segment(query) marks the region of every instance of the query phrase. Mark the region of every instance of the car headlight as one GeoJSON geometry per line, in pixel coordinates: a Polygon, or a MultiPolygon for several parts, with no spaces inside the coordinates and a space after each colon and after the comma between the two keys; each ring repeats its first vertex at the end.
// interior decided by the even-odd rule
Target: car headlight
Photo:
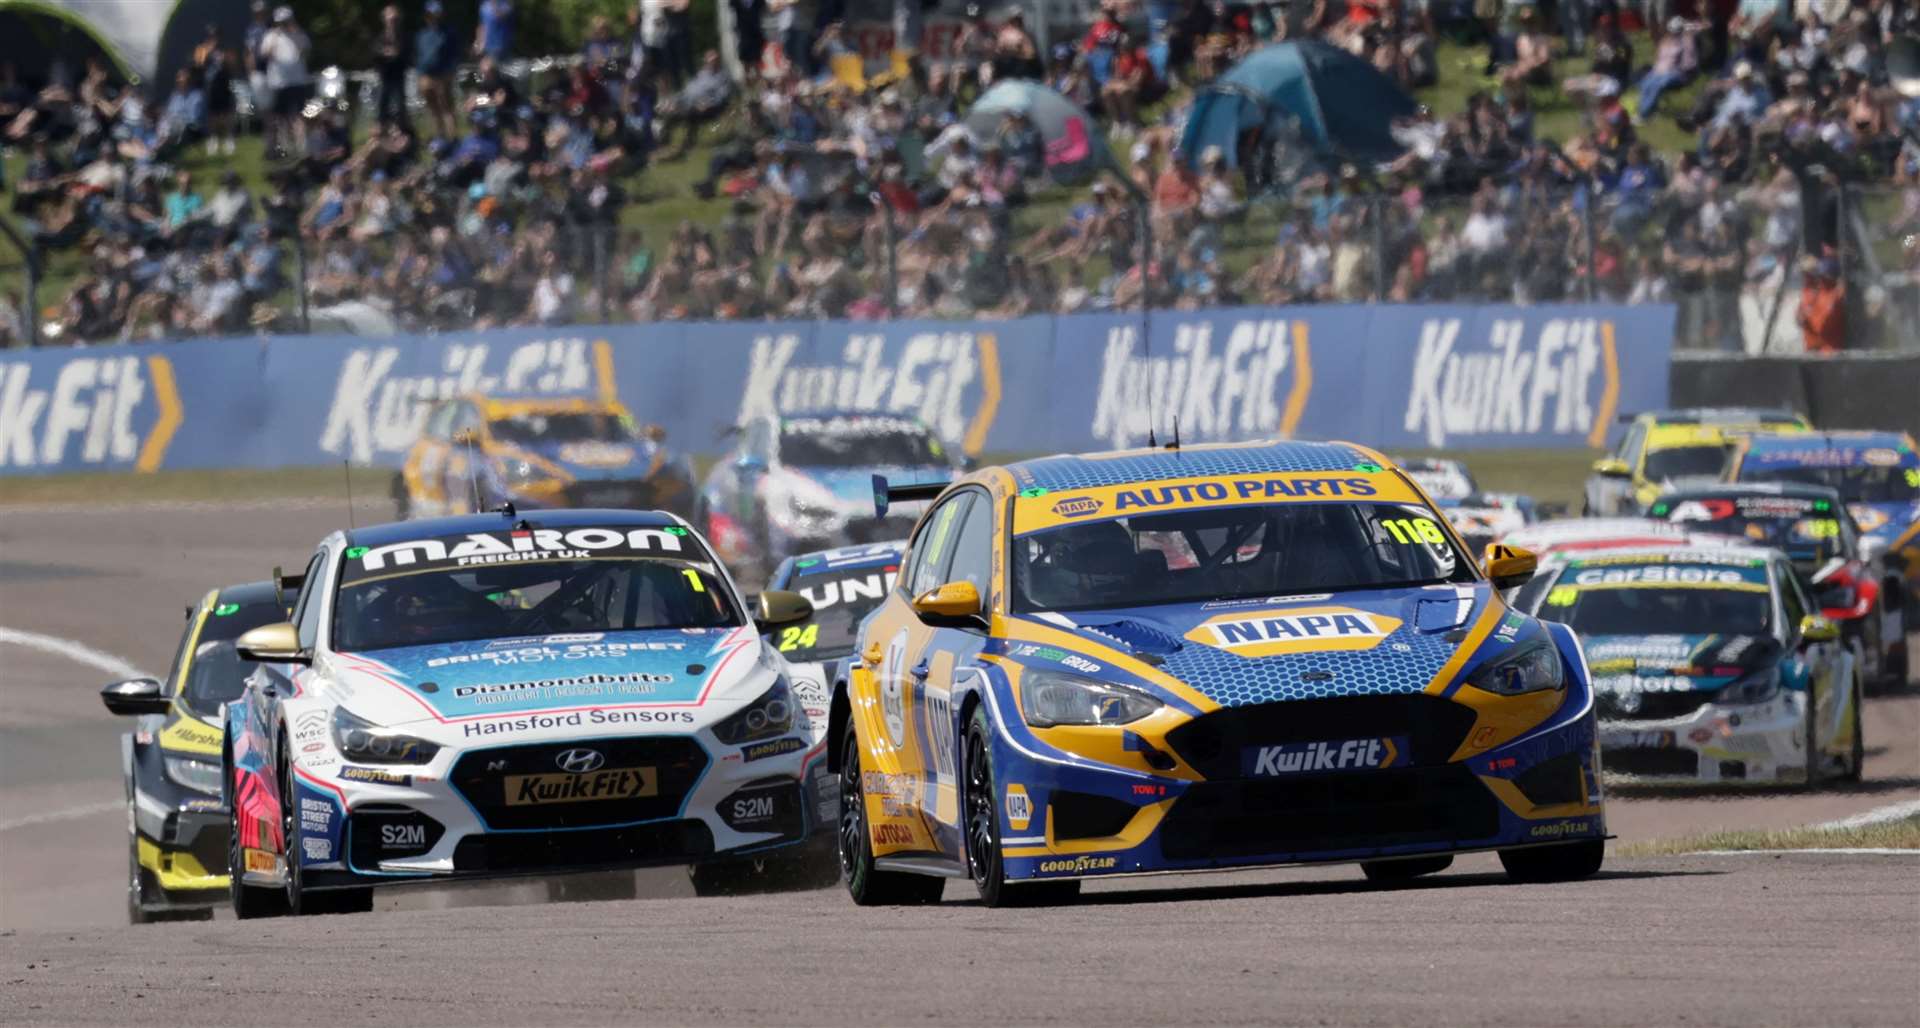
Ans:
{"type": "Polygon", "coordinates": [[[167,757],[164,761],[167,777],[173,781],[192,790],[218,796],[221,792],[221,768],[219,764],[188,758],[167,757]]]}
{"type": "Polygon", "coordinates": [[[519,484],[531,484],[549,481],[552,477],[546,470],[528,460],[508,460],[503,463],[507,480],[519,484]]]}
{"type": "Polygon", "coordinates": [[[1030,727],[1047,727],[1061,725],[1122,725],[1145,718],[1163,706],[1160,700],[1140,690],[1063,673],[1029,668],[1021,673],[1022,716],[1030,727]]]}
{"type": "Polygon", "coordinates": [[[426,764],[434,758],[440,748],[437,744],[409,735],[389,731],[355,716],[343,708],[336,708],[331,724],[333,740],[344,758],[355,762],[386,764],[426,764]]]}
{"type": "Polygon", "coordinates": [[[712,730],[718,740],[727,745],[739,745],[757,740],[776,737],[786,734],[792,729],[794,706],[789,685],[785,677],[779,677],[769,690],[746,707],[715,724],[712,730]]]}
{"type": "Polygon", "coordinates": [[[1769,667],[1745,675],[1719,690],[1714,697],[1714,702],[1722,704],[1756,704],[1770,701],[1779,694],[1781,687],[1778,667],[1769,667]]]}
{"type": "Polygon", "coordinates": [[[1519,647],[1512,652],[1483,666],[1469,678],[1467,684],[1486,691],[1509,696],[1563,688],[1565,683],[1564,665],[1557,649],[1549,642],[1539,641],[1519,647]]]}

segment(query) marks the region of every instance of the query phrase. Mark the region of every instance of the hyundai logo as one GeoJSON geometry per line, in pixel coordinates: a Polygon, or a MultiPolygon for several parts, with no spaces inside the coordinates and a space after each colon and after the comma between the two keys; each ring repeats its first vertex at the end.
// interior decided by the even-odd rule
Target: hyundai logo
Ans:
{"type": "Polygon", "coordinates": [[[556,755],[555,763],[561,770],[576,774],[583,774],[597,770],[605,764],[605,758],[600,752],[588,749],[570,749],[556,755]]]}

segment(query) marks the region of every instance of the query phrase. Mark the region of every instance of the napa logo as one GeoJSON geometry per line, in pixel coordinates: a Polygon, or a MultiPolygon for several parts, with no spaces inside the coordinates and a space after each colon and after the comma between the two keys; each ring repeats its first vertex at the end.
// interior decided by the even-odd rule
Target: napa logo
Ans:
{"type": "Polygon", "coordinates": [[[1056,516],[1063,518],[1078,518],[1098,513],[1103,507],[1102,501],[1092,497],[1069,497],[1056,502],[1051,509],[1056,516]]]}
{"type": "Polygon", "coordinates": [[[1330,606],[1222,614],[1199,624],[1185,638],[1250,658],[1292,653],[1371,650],[1401,626],[1401,619],[1347,607],[1330,606]]]}

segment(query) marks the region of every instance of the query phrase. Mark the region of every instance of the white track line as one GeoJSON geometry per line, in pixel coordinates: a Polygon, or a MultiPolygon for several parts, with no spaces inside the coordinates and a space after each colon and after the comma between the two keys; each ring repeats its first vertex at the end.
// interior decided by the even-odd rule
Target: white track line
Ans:
{"type": "Polygon", "coordinates": [[[0,821],[0,832],[2,832],[54,822],[82,818],[126,809],[126,802],[116,801],[83,805],[45,813],[29,815],[5,821],[0,821]]]}
{"type": "Polygon", "coordinates": [[[145,673],[118,657],[92,648],[73,640],[15,629],[0,627],[0,644],[14,644],[59,656],[121,678],[143,677],[145,673]]]}
{"type": "Polygon", "coordinates": [[[1684,856],[1759,856],[1791,854],[1846,855],[1875,855],[1920,857],[1920,849],[1882,848],[1796,848],[1792,849],[1722,850],[1691,851],[1684,856]]]}
{"type": "Polygon", "coordinates": [[[1845,818],[1811,826],[1817,829],[1828,830],[1840,830],[1864,827],[1920,816],[1920,798],[1887,805],[1845,818]]]}

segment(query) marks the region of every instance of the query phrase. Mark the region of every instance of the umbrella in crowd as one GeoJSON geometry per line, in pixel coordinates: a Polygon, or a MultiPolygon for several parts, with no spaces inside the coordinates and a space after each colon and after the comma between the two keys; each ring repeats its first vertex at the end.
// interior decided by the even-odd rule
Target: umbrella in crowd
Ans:
{"type": "Polygon", "coordinates": [[[1055,90],[1031,81],[1009,80],[995,84],[977,99],[965,119],[969,133],[982,141],[994,138],[1008,113],[1022,112],[1030,119],[1044,141],[1046,170],[1053,180],[1064,185],[1083,184],[1103,170],[1114,167],[1114,162],[1092,117],[1078,105],[1055,90]]]}
{"type": "Polygon", "coordinates": [[[1306,146],[1345,158],[1390,160],[1402,151],[1389,132],[1395,118],[1416,113],[1417,105],[1404,91],[1369,63],[1341,49],[1316,40],[1281,43],[1262,48],[1235,65],[1197,97],[1180,143],[1189,158],[1217,145],[1233,167],[1239,165],[1242,134],[1256,132],[1256,143],[1298,137],[1306,146]]]}

